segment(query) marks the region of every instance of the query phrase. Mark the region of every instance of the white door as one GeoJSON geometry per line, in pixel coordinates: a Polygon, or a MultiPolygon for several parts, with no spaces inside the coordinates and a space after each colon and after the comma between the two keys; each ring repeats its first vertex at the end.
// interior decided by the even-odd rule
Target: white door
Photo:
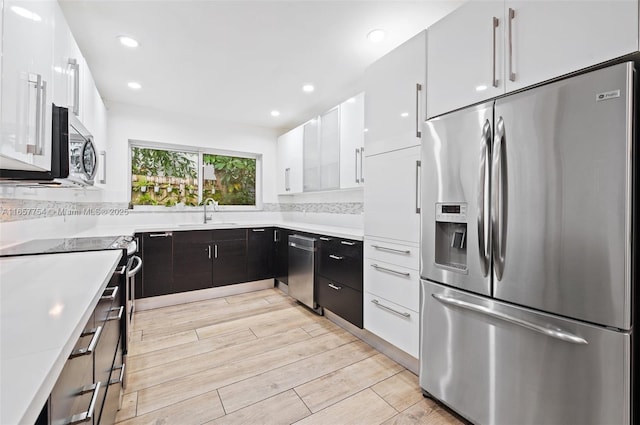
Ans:
{"type": "Polygon", "coordinates": [[[507,91],[511,91],[566,74],[634,52],[638,50],[638,0],[529,1],[515,1],[507,0],[506,5],[506,13],[507,23],[505,28],[507,91]],[[510,54],[508,47],[510,41],[512,46],[510,54]]]}
{"type": "Polygon", "coordinates": [[[418,243],[420,238],[420,146],[367,157],[364,158],[368,172],[364,192],[365,214],[364,223],[364,232],[366,236],[418,243]]]}
{"type": "Polygon", "coordinates": [[[30,164],[23,169],[47,171],[51,166],[51,104],[55,17],[56,2],[30,2],[11,0],[5,0],[3,15],[3,39],[2,84],[1,132],[0,154],[30,164]]]}
{"type": "Polygon", "coordinates": [[[363,166],[364,146],[364,108],[365,94],[361,93],[340,104],[340,188],[347,188],[360,187],[364,182],[363,166]]]}
{"type": "Polygon", "coordinates": [[[365,141],[366,155],[373,155],[420,144],[420,127],[426,116],[425,110],[426,56],[426,31],[423,31],[371,65],[365,72],[365,89],[366,93],[365,106],[365,141]]]}
{"type": "MultiPolygon", "coordinates": [[[[427,90],[427,114],[429,118],[503,94],[505,90],[505,83],[503,63],[504,45],[503,35],[505,26],[503,1],[471,1],[436,23],[428,29],[427,90]]],[[[538,36],[542,31],[538,28],[532,36],[538,36]]]]}
{"type": "Polygon", "coordinates": [[[277,186],[279,194],[289,194],[302,192],[302,157],[303,135],[303,127],[300,126],[279,137],[277,143],[277,186]]]}

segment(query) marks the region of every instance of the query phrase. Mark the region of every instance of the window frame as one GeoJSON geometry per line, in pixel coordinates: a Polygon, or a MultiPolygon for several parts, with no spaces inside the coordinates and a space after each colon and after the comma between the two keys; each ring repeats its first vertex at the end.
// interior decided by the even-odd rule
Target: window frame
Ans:
{"type": "Polygon", "coordinates": [[[127,185],[128,200],[129,204],[133,206],[134,211],[197,211],[202,209],[202,205],[194,206],[171,206],[171,207],[160,205],[132,205],[131,192],[132,182],[131,178],[132,156],[132,148],[139,148],[172,151],[194,154],[198,155],[197,175],[198,185],[198,202],[202,203],[203,177],[203,155],[218,155],[253,159],[256,161],[255,196],[255,205],[218,205],[216,211],[263,211],[263,171],[262,163],[263,155],[259,153],[244,152],[177,144],[128,139],[128,174],[127,185]]]}

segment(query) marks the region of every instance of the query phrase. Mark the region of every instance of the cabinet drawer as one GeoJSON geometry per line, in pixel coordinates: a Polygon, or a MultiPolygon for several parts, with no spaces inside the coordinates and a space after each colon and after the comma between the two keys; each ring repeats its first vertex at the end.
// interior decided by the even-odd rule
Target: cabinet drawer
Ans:
{"type": "Polygon", "coordinates": [[[316,303],[324,307],[360,328],[363,328],[363,305],[362,292],[353,289],[345,285],[334,282],[319,275],[316,279],[316,303]]]}
{"type": "Polygon", "coordinates": [[[364,328],[414,357],[418,359],[419,329],[419,315],[417,312],[398,305],[381,297],[365,292],[363,309],[364,317],[364,328]]]}
{"type": "Polygon", "coordinates": [[[340,256],[347,256],[357,258],[362,258],[363,242],[353,240],[338,238],[327,236],[319,236],[319,247],[322,252],[326,252],[328,254],[332,254],[340,256]]]}
{"type": "Polygon", "coordinates": [[[331,251],[322,250],[319,256],[318,263],[318,273],[328,279],[347,285],[356,290],[362,291],[363,287],[363,280],[362,259],[339,254],[335,254],[331,251]]]}
{"type": "Polygon", "coordinates": [[[213,231],[213,240],[217,241],[226,240],[230,240],[247,239],[247,229],[219,229],[213,231]]]}
{"type": "Polygon", "coordinates": [[[419,270],[420,251],[418,246],[405,245],[394,243],[384,242],[371,239],[367,239],[365,242],[364,253],[365,257],[376,260],[416,270],[419,270]]]}
{"type": "Polygon", "coordinates": [[[378,261],[367,258],[365,261],[365,287],[366,291],[380,296],[397,304],[415,311],[419,311],[419,272],[415,270],[404,268],[399,266],[378,261]]]}

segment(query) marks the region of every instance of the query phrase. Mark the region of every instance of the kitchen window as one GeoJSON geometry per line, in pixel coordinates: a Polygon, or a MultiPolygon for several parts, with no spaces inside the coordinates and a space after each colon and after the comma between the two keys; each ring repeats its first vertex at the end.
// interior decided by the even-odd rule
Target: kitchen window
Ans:
{"type": "Polygon", "coordinates": [[[130,149],[131,178],[130,183],[130,199],[133,206],[155,206],[174,207],[202,205],[203,201],[210,198],[215,200],[222,209],[255,209],[258,205],[259,171],[261,167],[261,155],[256,154],[209,150],[179,146],[150,145],[131,142],[130,149]]]}

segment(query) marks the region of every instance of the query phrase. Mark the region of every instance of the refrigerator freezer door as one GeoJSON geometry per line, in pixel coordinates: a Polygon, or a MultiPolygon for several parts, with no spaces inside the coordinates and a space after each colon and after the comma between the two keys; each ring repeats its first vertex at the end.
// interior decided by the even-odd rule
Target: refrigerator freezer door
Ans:
{"type": "Polygon", "coordinates": [[[615,331],[517,307],[487,298],[469,294],[426,281],[421,281],[421,296],[420,385],[423,389],[474,423],[488,424],[563,424],[630,424],[630,333],[615,331]]]}
{"type": "Polygon", "coordinates": [[[496,132],[493,149],[492,209],[494,260],[494,298],[593,323],[624,329],[631,328],[630,239],[633,70],[631,63],[624,63],[497,100],[495,110],[496,132]]]}
{"type": "Polygon", "coordinates": [[[421,277],[444,283],[466,290],[487,295],[491,294],[489,241],[489,166],[493,116],[493,102],[455,112],[427,121],[423,129],[422,162],[422,218],[421,277]],[[456,218],[456,214],[447,214],[446,206],[465,208],[462,222],[456,218]],[[453,252],[451,259],[460,264],[447,265],[447,261],[438,258],[439,250],[453,252]],[[454,251],[465,251],[464,257],[456,256],[454,251]],[[451,220],[451,228],[447,230],[445,220],[451,220]],[[444,233],[444,240],[440,240],[439,232],[444,233]]]}

